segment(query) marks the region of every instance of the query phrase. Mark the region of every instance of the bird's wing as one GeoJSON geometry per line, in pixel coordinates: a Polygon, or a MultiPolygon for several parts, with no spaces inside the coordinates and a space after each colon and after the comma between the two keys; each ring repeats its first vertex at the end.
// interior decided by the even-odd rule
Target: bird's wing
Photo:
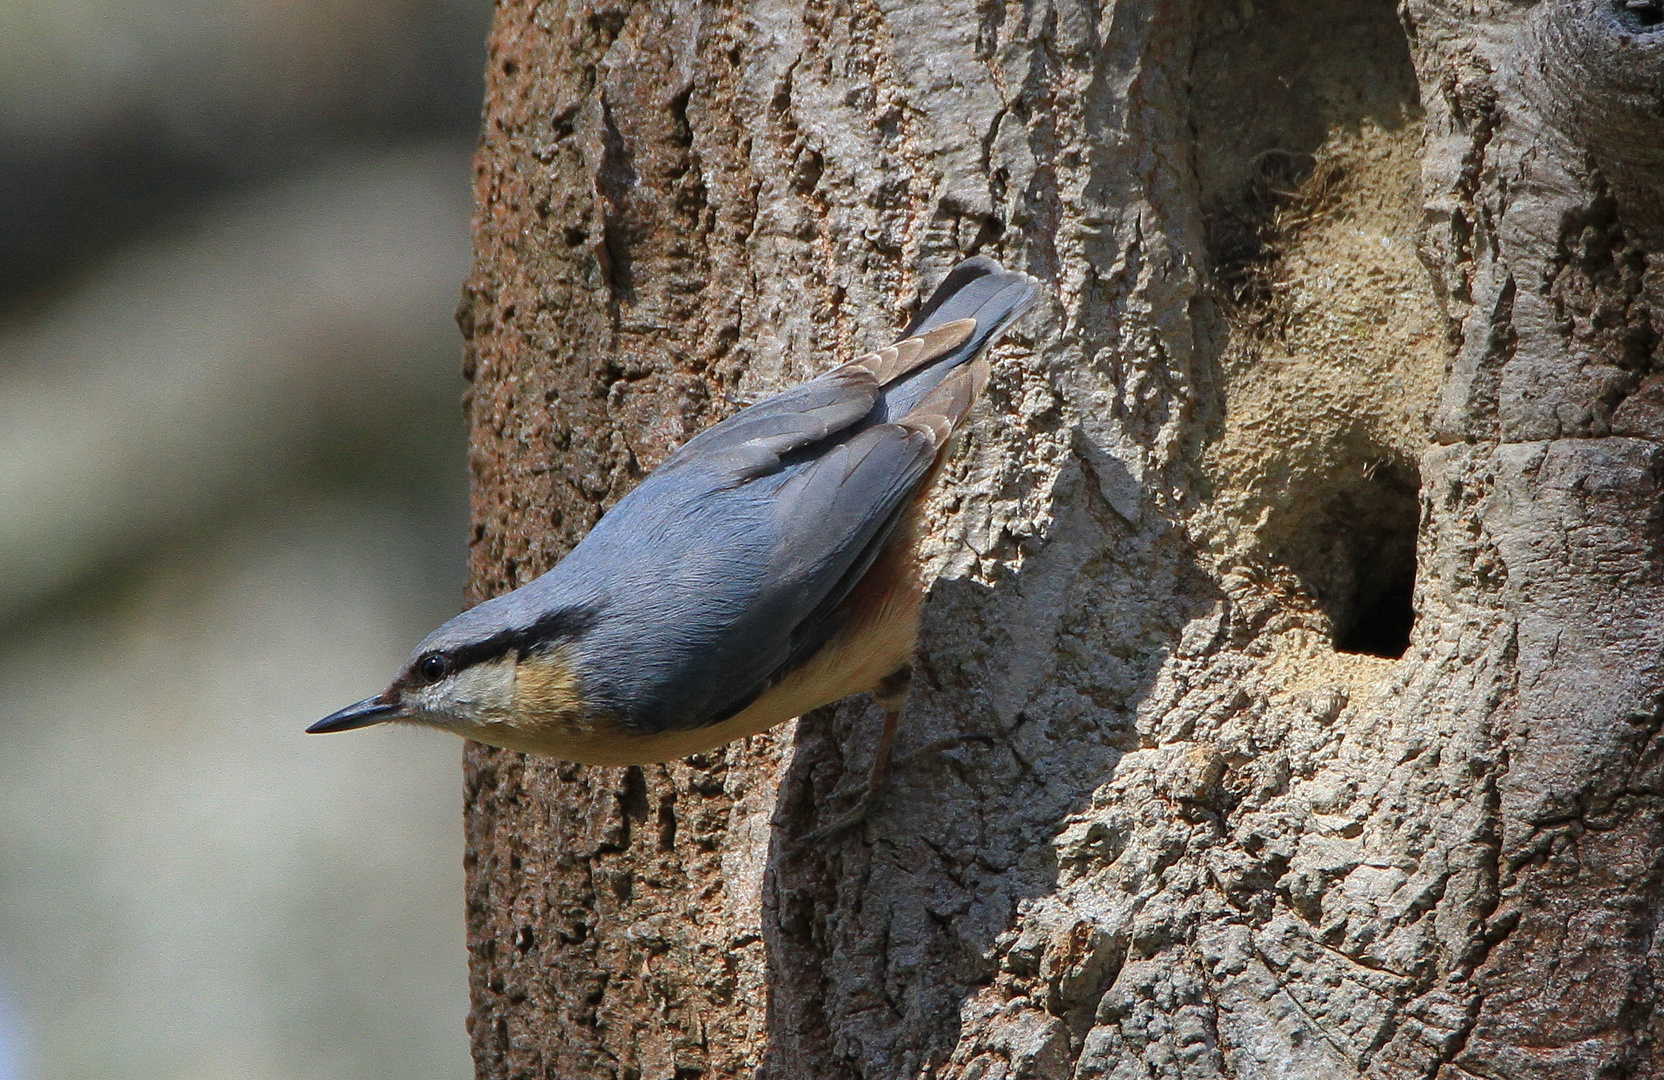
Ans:
{"type": "Polygon", "coordinates": [[[815,652],[834,628],[832,615],[887,544],[917,489],[925,479],[986,378],[986,366],[979,361],[950,376],[925,402],[897,423],[875,424],[832,443],[814,457],[785,466],[783,456],[840,433],[821,429],[829,417],[838,416],[848,428],[868,416],[850,417],[857,403],[871,408],[883,386],[955,350],[975,333],[976,321],[966,318],[859,358],[800,389],[824,382],[831,387],[846,387],[851,407],[841,414],[823,390],[801,397],[815,412],[787,413],[779,406],[793,391],[754,408],[770,410],[764,418],[735,425],[734,435],[715,455],[735,485],[782,473],[785,481],[773,487],[770,518],[775,530],[767,589],[775,595],[760,597],[762,609],[778,612],[768,632],[785,637],[792,644],[782,667],[788,670],[815,652]]]}
{"type": "MultiPolygon", "coordinates": [[[[635,651],[631,669],[614,673],[644,730],[713,725],[740,711],[773,683],[815,654],[838,628],[841,605],[884,549],[987,376],[985,360],[964,361],[964,349],[980,350],[990,332],[973,316],[943,322],[742,411],[690,440],[617,506],[563,565],[581,573],[580,552],[603,556],[606,535],[653,536],[651,590],[664,595],[636,600],[631,618],[676,623],[684,633],[674,649],[664,643],[648,658],[635,651]],[[940,362],[955,366],[899,416],[878,408],[886,388],[940,362]],[[742,543],[711,543],[724,531],[742,530],[742,543]]],[[[620,634],[633,630],[620,618],[620,634]]]]}
{"type": "MultiPolygon", "coordinates": [[[[627,696],[641,711],[635,720],[649,730],[706,726],[727,719],[820,649],[839,625],[839,607],[888,543],[971,398],[941,393],[951,407],[849,432],[866,416],[825,433],[826,418],[872,400],[876,379],[870,368],[851,364],[829,383],[843,393],[802,394],[803,414],[776,410],[758,422],[735,424],[725,440],[710,440],[699,456],[656,471],[638,491],[654,486],[666,494],[643,502],[664,508],[663,529],[619,520],[618,526],[659,537],[650,557],[654,565],[675,569],[652,574],[660,590],[676,594],[677,619],[690,633],[684,647],[639,660],[625,678],[637,688],[627,696]],[[743,544],[711,543],[711,538],[735,527],[744,531],[743,544]],[[692,633],[695,627],[723,626],[722,634],[692,633]],[[743,600],[730,589],[740,581],[750,582],[743,600]]],[[[944,384],[970,390],[971,381],[955,377],[944,384]]]]}
{"type": "Polygon", "coordinates": [[[967,341],[976,329],[975,319],[962,319],[871,353],[748,408],[697,435],[666,459],[657,472],[698,463],[727,473],[737,483],[776,471],[782,456],[828,438],[860,422],[870,414],[885,385],[944,356],[967,341]]]}
{"type": "Polygon", "coordinates": [[[777,680],[817,652],[839,625],[838,607],[880,553],[941,449],[935,428],[897,424],[870,426],[809,456],[796,458],[764,476],[682,474],[688,483],[703,481],[698,513],[709,523],[687,532],[682,517],[654,553],[656,565],[675,567],[673,575],[653,574],[662,592],[675,594],[676,623],[684,632],[675,649],[656,649],[653,657],[640,657],[625,678],[636,688],[627,696],[637,711],[633,721],[649,731],[714,725],[740,711],[777,680]],[[723,528],[743,530],[743,543],[729,544],[709,542],[723,528]],[[746,581],[743,597],[733,588],[746,581]]]}
{"type": "Polygon", "coordinates": [[[791,652],[783,668],[789,670],[813,655],[836,629],[836,611],[891,539],[916,494],[989,377],[986,362],[979,359],[952,372],[924,401],[898,423],[872,426],[823,457],[783,486],[775,507],[783,523],[779,552],[790,569],[777,575],[780,582],[805,581],[800,595],[815,602],[803,611],[792,632],[791,652]]]}

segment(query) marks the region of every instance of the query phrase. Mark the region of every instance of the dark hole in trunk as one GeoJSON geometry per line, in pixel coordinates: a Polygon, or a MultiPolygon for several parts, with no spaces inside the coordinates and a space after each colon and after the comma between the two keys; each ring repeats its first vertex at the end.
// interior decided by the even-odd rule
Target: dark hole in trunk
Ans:
{"type": "Polygon", "coordinates": [[[1351,627],[1337,640],[1336,651],[1392,658],[1400,658],[1407,649],[1415,618],[1413,605],[1414,581],[1413,563],[1408,573],[1402,573],[1391,581],[1375,597],[1361,598],[1362,604],[1356,608],[1351,627]]]}
{"type": "Polygon", "coordinates": [[[1333,564],[1338,571],[1321,591],[1334,621],[1336,650],[1391,658],[1400,658],[1407,649],[1416,616],[1413,605],[1416,565],[1416,540],[1419,523],[1419,475],[1412,465],[1383,463],[1367,471],[1363,481],[1349,487],[1331,505],[1329,515],[1333,564]]]}
{"type": "Polygon", "coordinates": [[[1406,652],[1415,621],[1416,544],[1420,518],[1419,473],[1415,465],[1365,445],[1338,452],[1335,471],[1327,478],[1294,491],[1270,523],[1271,556],[1295,572],[1328,616],[1333,644],[1336,651],[1397,659],[1406,652]]]}

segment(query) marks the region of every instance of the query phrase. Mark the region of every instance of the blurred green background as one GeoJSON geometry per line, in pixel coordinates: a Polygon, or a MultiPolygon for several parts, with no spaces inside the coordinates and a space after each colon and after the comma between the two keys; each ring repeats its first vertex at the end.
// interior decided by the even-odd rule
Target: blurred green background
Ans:
{"type": "Polygon", "coordinates": [[[401,729],[305,738],[308,721],[379,689],[416,639],[459,606],[466,533],[466,466],[455,308],[468,259],[469,163],[480,103],[488,0],[5,0],[0,5],[0,1080],[416,1080],[467,1077],[458,740],[401,729]]]}

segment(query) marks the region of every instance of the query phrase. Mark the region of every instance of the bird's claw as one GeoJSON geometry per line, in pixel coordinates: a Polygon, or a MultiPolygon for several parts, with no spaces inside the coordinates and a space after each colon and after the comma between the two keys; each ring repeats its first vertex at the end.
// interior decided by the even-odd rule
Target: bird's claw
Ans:
{"type": "MultiPolygon", "coordinates": [[[[992,745],[995,740],[984,733],[966,733],[934,740],[891,762],[877,763],[857,803],[852,809],[833,821],[801,837],[802,844],[818,844],[831,839],[864,822],[885,794],[888,773],[896,769],[905,769],[925,757],[967,742],[979,742],[992,745]]],[[[839,801],[847,792],[835,793],[830,801],[839,801]]]]}

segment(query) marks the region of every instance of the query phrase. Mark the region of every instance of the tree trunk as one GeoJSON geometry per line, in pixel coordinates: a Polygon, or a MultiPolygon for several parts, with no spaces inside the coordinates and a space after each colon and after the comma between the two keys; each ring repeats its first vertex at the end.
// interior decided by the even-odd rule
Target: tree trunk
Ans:
{"type": "Polygon", "coordinates": [[[880,714],[861,699],[699,758],[645,769],[586,768],[473,746],[467,758],[471,1034],[480,1078],[669,1078],[1664,1077],[1657,988],[1664,767],[1664,448],[1664,32],[1657,0],[1408,0],[1399,17],[1384,0],[1150,0],[565,4],[502,0],[496,14],[477,178],[476,264],[463,305],[474,451],[473,599],[530,581],[681,440],[738,406],[887,342],[927,287],[961,256],[983,250],[1048,282],[1044,301],[998,353],[989,394],[933,498],[920,667],[887,795],[864,827],[818,846],[799,839],[840,812],[871,761],[880,714]],[[912,759],[908,751],[953,734],[971,739],[912,759]]]}

